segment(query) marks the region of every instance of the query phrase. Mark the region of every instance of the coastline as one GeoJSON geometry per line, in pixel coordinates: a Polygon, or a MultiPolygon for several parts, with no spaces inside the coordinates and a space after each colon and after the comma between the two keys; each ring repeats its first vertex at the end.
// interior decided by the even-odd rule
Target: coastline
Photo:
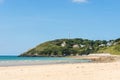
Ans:
{"type": "Polygon", "coordinates": [[[59,64],[47,65],[38,65],[22,66],[14,66],[4,67],[0,67],[0,79],[5,80],[119,80],[120,78],[119,73],[120,75],[120,61],[114,61],[116,62],[100,63],[84,63],[80,64],[82,63],[68,64],[61,64],[57,65],[59,64]]]}
{"type": "Polygon", "coordinates": [[[8,57],[10,56],[4,57],[6,56],[2,57],[0,55],[0,67],[4,67],[8,66],[6,67],[13,66],[24,66],[39,65],[47,65],[62,64],[66,64],[81,63],[87,63],[91,61],[92,60],[84,60],[80,59],[80,60],[74,58],[62,57],[18,57],[14,56],[10,57],[12,56],[8,57]]]}
{"type": "MultiPolygon", "coordinates": [[[[111,62],[112,61],[102,62],[98,61],[100,62],[84,63],[76,63],[72,64],[74,63],[60,64],[54,64],[50,65],[52,64],[42,65],[30,65],[14,66],[6,66],[0,67],[0,79],[5,80],[119,80],[120,78],[119,73],[120,75],[120,60],[117,58],[117,59],[111,62]]],[[[82,56],[82,58],[90,58],[90,56],[82,56]]],[[[78,57],[71,57],[73,58],[80,59],[80,57],[76,56],[78,57]]],[[[113,56],[115,57],[120,57],[118,56],[113,56]]]]}
{"type": "Polygon", "coordinates": [[[47,57],[42,58],[36,57],[38,58],[34,57],[27,57],[27,59],[23,57],[22,59],[22,57],[17,60],[15,56],[15,59],[9,60],[10,59],[6,60],[6,59],[4,60],[0,60],[0,67],[4,67],[15,66],[30,66],[39,65],[37,66],[44,65],[50,65],[65,64],[77,64],[81,63],[79,64],[86,63],[108,63],[118,61],[120,60],[120,56],[116,55],[108,55],[104,54],[106,55],[102,54],[95,55],[97,54],[93,55],[89,55],[77,56],[69,56],[61,58],[57,57],[51,57],[47,58],[47,57]]]}
{"type": "Polygon", "coordinates": [[[99,55],[95,54],[97,55],[90,55],[76,56],[69,56],[69,58],[78,59],[79,60],[80,59],[87,60],[87,59],[92,61],[94,63],[106,63],[109,62],[107,63],[111,62],[115,62],[120,60],[120,56],[118,55],[108,55],[104,54],[106,55],[102,54],[97,54],[99,55]]]}

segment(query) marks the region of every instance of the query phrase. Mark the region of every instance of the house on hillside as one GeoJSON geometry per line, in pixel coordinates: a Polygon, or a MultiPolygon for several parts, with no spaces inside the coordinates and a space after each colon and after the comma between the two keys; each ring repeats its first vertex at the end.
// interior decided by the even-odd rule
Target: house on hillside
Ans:
{"type": "Polygon", "coordinates": [[[62,42],[61,46],[64,47],[66,46],[66,42],[64,40],[63,43],[62,42]]]}
{"type": "Polygon", "coordinates": [[[82,48],[86,46],[85,45],[80,44],[81,49],[82,48]]]}
{"type": "Polygon", "coordinates": [[[107,45],[104,44],[100,44],[99,47],[103,47],[107,45]]]}
{"type": "Polygon", "coordinates": [[[73,45],[73,48],[79,48],[79,46],[80,45],[77,44],[73,45]]]}
{"type": "Polygon", "coordinates": [[[107,45],[108,46],[112,46],[113,43],[112,42],[108,42],[107,45]]]}

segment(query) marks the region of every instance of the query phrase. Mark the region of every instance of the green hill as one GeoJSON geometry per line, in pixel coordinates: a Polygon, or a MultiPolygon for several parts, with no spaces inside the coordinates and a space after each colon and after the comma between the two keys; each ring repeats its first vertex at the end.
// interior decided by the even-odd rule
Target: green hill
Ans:
{"type": "Polygon", "coordinates": [[[120,37],[119,39],[106,41],[107,40],[91,40],[79,38],[75,38],[77,39],[59,39],[51,41],[46,42],[39,45],[34,48],[29,50],[26,52],[25,52],[19,56],[68,56],[73,55],[71,56],[78,55],[87,55],[91,53],[108,53],[115,54],[119,55],[120,53],[120,37]]]}
{"type": "Polygon", "coordinates": [[[116,44],[118,45],[112,45],[114,46],[100,48],[97,52],[100,53],[110,53],[116,55],[120,55],[120,44],[116,44]]]}

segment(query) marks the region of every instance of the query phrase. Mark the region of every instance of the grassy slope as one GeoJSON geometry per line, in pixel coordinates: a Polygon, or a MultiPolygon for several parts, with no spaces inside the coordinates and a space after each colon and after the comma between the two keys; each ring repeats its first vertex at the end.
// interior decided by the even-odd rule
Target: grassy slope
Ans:
{"type": "Polygon", "coordinates": [[[104,47],[99,49],[97,52],[102,53],[110,53],[116,55],[120,55],[120,44],[119,44],[112,46],[108,47],[104,47]]]}

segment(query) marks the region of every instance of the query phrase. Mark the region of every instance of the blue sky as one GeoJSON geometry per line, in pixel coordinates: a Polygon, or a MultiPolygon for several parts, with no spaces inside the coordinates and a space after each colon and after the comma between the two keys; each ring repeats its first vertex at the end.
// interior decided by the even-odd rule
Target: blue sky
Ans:
{"type": "Polygon", "coordinates": [[[119,38],[120,36],[120,0],[0,0],[0,53],[1,55],[5,55],[9,54],[17,55],[43,42],[60,38],[68,38],[68,33],[70,33],[70,37],[73,38],[83,38],[92,39],[94,40],[99,39],[103,40],[103,39],[107,40],[119,38]]]}

